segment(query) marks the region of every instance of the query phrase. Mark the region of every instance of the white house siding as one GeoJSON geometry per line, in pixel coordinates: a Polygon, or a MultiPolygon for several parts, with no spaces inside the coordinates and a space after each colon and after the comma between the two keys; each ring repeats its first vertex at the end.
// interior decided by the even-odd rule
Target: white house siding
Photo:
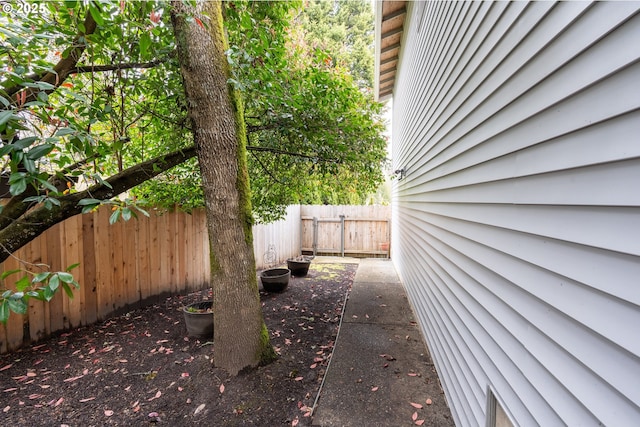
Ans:
{"type": "Polygon", "coordinates": [[[404,281],[431,350],[457,425],[478,426],[486,424],[487,394],[490,388],[515,424],[523,426],[640,426],[640,13],[639,2],[534,2],[431,2],[409,4],[394,96],[393,117],[393,169],[405,168],[406,176],[394,186],[393,227],[393,259],[404,281]]]}

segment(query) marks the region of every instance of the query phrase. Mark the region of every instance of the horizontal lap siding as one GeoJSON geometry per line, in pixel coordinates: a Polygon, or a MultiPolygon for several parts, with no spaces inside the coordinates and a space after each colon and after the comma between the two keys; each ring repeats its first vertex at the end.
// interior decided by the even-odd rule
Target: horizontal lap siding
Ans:
{"type": "Polygon", "coordinates": [[[487,391],[490,386],[513,420],[520,425],[634,425],[640,418],[640,392],[634,379],[640,378],[640,343],[636,329],[640,321],[640,191],[640,43],[639,2],[585,3],[429,2],[410,5],[394,97],[393,136],[394,169],[404,168],[407,174],[394,188],[393,225],[394,258],[420,320],[458,425],[472,426],[485,424],[487,391]]]}

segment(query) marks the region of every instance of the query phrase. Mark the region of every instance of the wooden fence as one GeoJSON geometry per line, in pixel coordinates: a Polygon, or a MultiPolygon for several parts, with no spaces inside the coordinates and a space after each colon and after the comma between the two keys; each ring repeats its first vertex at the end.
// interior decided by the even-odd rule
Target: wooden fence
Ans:
{"type": "Polygon", "coordinates": [[[334,255],[363,257],[384,256],[389,257],[391,207],[387,206],[329,206],[314,205],[300,207],[302,233],[301,250],[305,253],[312,253],[320,255],[334,255]]]}
{"type": "MultiPolygon", "coordinates": [[[[140,215],[138,220],[109,224],[110,211],[105,208],[91,214],[79,215],[53,227],[17,252],[0,266],[2,272],[24,267],[23,262],[31,263],[26,267],[32,271],[48,270],[59,271],[75,263],[81,264],[72,274],[81,285],[71,300],[61,291],[48,303],[30,299],[27,315],[12,315],[6,325],[0,325],[0,354],[16,349],[27,343],[37,341],[59,331],[93,323],[115,314],[156,300],[166,295],[186,293],[209,287],[209,245],[204,211],[196,210],[191,214],[179,212],[152,213],[149,218],[140,215]]],[[[344,214],[344,254],[349,255],[385,255],[389,253],[378,248],[380,243],[389,241],[389,209],[385,207],[309,206],[290,206],[285,219],[271,224],[254,226],[254,252],[258,269],[280,264],[313,246],[313,216],[319,217],[316,232],[318,239],[316,247],[328,249],[325,253],[340,254],[340,230],[332,220],[344,214]]],[[[4,285],[9,289],[14,289],[18,274],[5,278],[4,285]]]]}
{"type": "MultiPolygon", "coordinates": [[[[81,285],[71,300],[62,292],[58,292],[52,301],[44,303],[31,298],[27,315],[12,315],[6,325],[0,324],[0,354],[16,349],[26,343],[40,340],[58,331],[94,323],[116,313],[149,303],[165,295],[186,293],[208,287],[210,270],[208,236],[204,210],[196,210],[191,214],[179,212],[152,213],[149,218],[140,215],[139,219],[109,225],[110,210],[101,209],[96,213],[76,216],[55,226],[15,253],[13,257],[0,264],[0,272],[8,271],[24,267],[21,262],[32,263],[26,267],[32,271],[49,270],[58,271],[78,262],[80,266],[71,272],[81,285]]],[[[300,220],[299,205],[288,208],[287,219],[271,224],[254,226],[254,250],[257,268],[262,269],[271,264],[279,264],[300,253],[300,220]],[[272,249],[276,258],[265,260],[265,253],[272,249]]],[[[15,281],[21,277],[13,274],[4,281],[7,289],[15,289],[15,281]]]]}

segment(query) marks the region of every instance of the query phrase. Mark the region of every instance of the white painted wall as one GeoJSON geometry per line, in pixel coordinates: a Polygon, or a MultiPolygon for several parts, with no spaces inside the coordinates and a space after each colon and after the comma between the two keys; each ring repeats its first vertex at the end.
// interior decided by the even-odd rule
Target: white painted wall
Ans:
{"type": "Polygon", "coordinates": [[[457,425],[478,426],[485,425],[489,387],[514,423],[523,426],[631,426],[640,424],[640,153],[640,2],[495,2],[410,2],[394,98],[393,125],[393,169],[406,168],[407,176],[394,185],[393,230],[394,262],[407,288],[434,359],[457,425]]]}

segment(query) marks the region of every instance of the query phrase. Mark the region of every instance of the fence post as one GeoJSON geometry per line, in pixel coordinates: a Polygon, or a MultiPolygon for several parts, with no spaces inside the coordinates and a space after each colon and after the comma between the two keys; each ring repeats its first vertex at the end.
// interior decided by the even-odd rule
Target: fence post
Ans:
{"type": "Polygon", "coordinates": [[[341,240],[340,244],[341,248],[341,256],[344,257],[345,255],[345,215],[343,214],[338,217],[340,217],[341,227],[341,240]]]}
{"type": "Polygon", "coordinates": [[[315,257],[317,252],[318,240],[318,218],[314,216],[313,219],[313,242],[312,246],[313,250],[313,256],[315,257]]]}

